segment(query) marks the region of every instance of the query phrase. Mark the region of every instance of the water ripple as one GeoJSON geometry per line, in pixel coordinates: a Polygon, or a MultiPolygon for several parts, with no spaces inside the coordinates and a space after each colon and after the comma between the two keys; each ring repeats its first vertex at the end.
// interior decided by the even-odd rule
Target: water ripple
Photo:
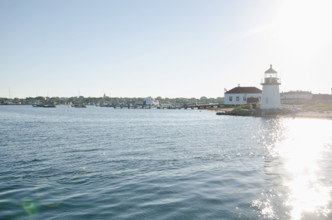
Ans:
{"type": "Polygon", "coordinates": [[[202,111],[125,110],[91,107],[79,110],[61,106],[51,110],[20,106],[0,106],[0,146],[2,166],[0,173],[0,219],[330,219],[332,207],[330,196],[332,184],[332,164],[330,160],[332,155],[331,134],[332,127],[329,121],[297,119],[269,119],[238,117],[217,117],[214,113],[202,111]],[[314,136],[315,130],[325,130],[314,136]]]}

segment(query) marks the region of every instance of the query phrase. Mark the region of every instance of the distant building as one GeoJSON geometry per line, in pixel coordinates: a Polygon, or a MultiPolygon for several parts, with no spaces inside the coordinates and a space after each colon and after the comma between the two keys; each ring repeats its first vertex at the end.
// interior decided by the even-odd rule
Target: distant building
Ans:
{"type": "Polygon", "coordinates": [[[148,106],[155,107],[159,107],[159,101],[156,100],[151,97],[148,97],[143,100],[143,105],[148,106]]]}
{"type": "Polygon", "coordinates": [[[272,64],[270,67],[266,72],[265,70],[265,76],[263,81],[261,84],[263,87],[262,92],[262,96],[260,104],[260,108],[263,109],[279,109],[281,104],[280,103],[280,94],[279,90],[280,80],[277,76],[277,71],[276,71],[272,68],[272,64]]]}
{"type": "Polygon", "coordinates": [[[255,87],[242,87],[238,86],[224,93],[224,104],[227,105],[244,105],[249,103],[253,103],[260,100],[262,91],[259,89],[255,87]]]}
{"type": "Polygon", "coordinates": [[[307,91],[290,91],[288,92],[284,92],[280,94],[281,103],[284,104],[301,104],[308,103],[312,101],[313,95],[311,92],[307,91]]]}
{"type": "Polygon", "coordinates": [[[332,95],[328,94],[313,94],[312,98],[312,102],[315,103],[332,103],[332,95]]]}

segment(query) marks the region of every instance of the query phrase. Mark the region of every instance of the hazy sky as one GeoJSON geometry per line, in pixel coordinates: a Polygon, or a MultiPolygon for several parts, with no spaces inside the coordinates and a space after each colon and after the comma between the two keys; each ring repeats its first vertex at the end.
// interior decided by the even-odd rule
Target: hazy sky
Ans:
{"type": "Polygon", "coordinates": [[[131,97],[161,96],[166,97],[222,97],[225,89],[230,89],[237,85],[261,87],[260,82],[271,63],[282,79],[281,91],[298,90],[307,90],[316,93],[331,93],[332,84],[332,0],[297,1],[287,0],[109,0],[88,1],[84,0],[34,0],[28,1],[0,0],[0,97],[55,96],[101,96],[105,93],[110,96],[131,97]]]}

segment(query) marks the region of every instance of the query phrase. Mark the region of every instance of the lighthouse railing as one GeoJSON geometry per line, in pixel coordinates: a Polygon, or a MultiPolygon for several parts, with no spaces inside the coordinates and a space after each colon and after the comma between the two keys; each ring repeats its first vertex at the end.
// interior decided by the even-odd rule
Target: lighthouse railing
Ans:
{"type": "Polygon", "coordinates": [[[281,80],[280,78],[268,77],[269,78],[265,78],[261,80],[261,84],[281,84],[281,80]]]}

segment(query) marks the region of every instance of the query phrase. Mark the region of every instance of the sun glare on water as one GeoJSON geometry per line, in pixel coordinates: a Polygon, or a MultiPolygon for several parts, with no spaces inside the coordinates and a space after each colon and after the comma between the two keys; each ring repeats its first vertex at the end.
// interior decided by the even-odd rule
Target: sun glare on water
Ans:
{"type": "Polygon", "coordinates": [[[282,162],[285,171],[283,179],[283,185],[287,188],[288,194],[285,204],[290,210],[289,216],[295,220],[302,219],[306,214],[326,217],[331,211],[329,208],[329,204],[331,200],[331,187],[323,173],[322,166],[324,154],[330,150],[330,135],[331,127],[327,121],[304,119],[300,121],[296,120],[292,121],[287,121],[287,126],[284,140],[277,144],[275,150],[282,162]]]}

